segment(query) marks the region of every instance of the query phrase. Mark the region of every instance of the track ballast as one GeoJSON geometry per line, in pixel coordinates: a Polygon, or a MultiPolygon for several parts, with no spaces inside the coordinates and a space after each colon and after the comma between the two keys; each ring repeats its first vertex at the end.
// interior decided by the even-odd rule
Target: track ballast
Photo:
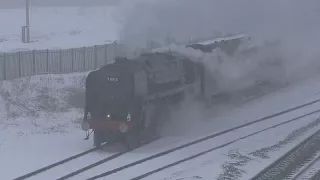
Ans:
{"type": "Polygon", "coordinates": [[[306,164],[313,160],[317,153],[319,153],[320,149],[320,130],[318,130],[306,139],[293,148],[271,164],[264,169],[252,178],[251,180],[278,180],[292,179],[294,174],[306,164]]]}

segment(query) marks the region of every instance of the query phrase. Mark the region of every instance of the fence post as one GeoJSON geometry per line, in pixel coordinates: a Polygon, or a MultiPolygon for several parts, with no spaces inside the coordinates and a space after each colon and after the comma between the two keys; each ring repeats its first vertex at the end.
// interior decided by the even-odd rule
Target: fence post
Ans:
{"type": "Polygon", "coordinates": [[[49,73],[49,49],[47,49],[46,52],[46,65],[47,73],[49,73]]]}
{"type": "Polygon", "coordinates": [[[3,74],[4,78],[2,79],[7,80],[7,72],[6,74],[7,68],[6,55],[6,53],[3,54],[4,58],[4,63],[3,74]]]}
{"type": "Polygon", "coordinates": [[[60,49],[59,52],[60,57],[59,58],[60,64],[59,62],[60,68],[60,73],[64,72],[63,71],[63,67],[62,56],[62,49],[60,49]]]}
{"type": "Polygon", "coordinates": [[[97,47],[98,46],[94,45],[94,69],[97,69],[97,47]]]}
{"type": "Polygon", "coordinates": [[[36,73],[36,65],[35,54],[35,50],[32,50],[32,57],[33,65],[32,63],[33,67],[32,65],[33,70],[33,74],[36,75],[37,71],[36,73]]]}
{"type": "Polygon", "coordinates": [[[71,56],[72,62],[71,60],[72,66],[71,64],[72,67],[71,68],[72,70],[70,71],[74,72],[74,50],[72,47],[71,50],[72,58],[71,56]]]}
{"type": "Polygon", "coordinates": [[[21,53],[19,50],[18,55],[18,77],[20,78],[22,76],[22,72],[21,61],[21,53]]]}
{"type": "Polygon", "coordinates": [[[116,41],[113,43],[112,49],[113,47],[112,51],[113,53],[112,58],[112,62],[115,62],[115,58],[119,55],[117,54],[118,50],[118,45],[116,41]]]}
{"type": "Polygon", "coordinates": [[[104,45],[105,57],[105,65],[108,64],[108,57],[107,54],[108,56],[107,49],[107,44],[104,45]]]}
{"type": "Polygon", "coordinates": [[[83,71],[87,70],[86,69],[86,47],[84,47],[82,48],[83,52],[83,71]]]}

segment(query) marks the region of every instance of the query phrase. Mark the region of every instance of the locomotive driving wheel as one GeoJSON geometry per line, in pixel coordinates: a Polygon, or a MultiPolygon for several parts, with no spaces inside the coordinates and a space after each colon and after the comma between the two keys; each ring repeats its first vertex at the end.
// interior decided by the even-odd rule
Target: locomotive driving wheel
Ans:
{"type": "Polygon", "coordinates": [[[141,147],[141,145],[143,145],[142,139],[140,131],[135,131],[131,133],[126,136],[126,143],[125,141],[128,150],[131,150],[141,147]]]}
{"type": "Polygon", "coordinates": [[[153,126],[153,138],[160,138],[162,133],[162,131],[165,125],[170,119],[170,111],[167,105],[162,105],[160,109],[155,118],[153,126]]]}
{"type": "Polygon", "coordinates": [[[93,139],[95,148],[96,147],[100,147],[103,141],[103,138],[102,133],[97,130],[94,130],[94,134],[93,139]]]}

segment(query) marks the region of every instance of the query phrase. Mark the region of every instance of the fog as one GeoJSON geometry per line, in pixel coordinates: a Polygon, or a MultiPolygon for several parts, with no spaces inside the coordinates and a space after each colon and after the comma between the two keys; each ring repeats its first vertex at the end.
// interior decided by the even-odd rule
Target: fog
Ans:
{"type": "MultiPolygon", "coordinates": [[[[34,6],[54,6],[52,7],[61,6],[92,6],[111,5],[116,5],[118,1],[119,0],[29,0],[31,5],[34,6]]],[[[25,7],[25,4],[26,0],[0,0],[0,9],[13,8],[20,8],[25,7]]]]}
{"type": "MultiPolygon", "coordinates": [[[[319,66],[318,59],[320,55],[317,43],[320,38],[318,34],[320,28],[320,2],[316,0],[308,0],[304,1],[294,0],[241,0],[237,1],[229,0],[203,0],[199,1],[189,0],[133,0],[131,1],[121,1],[116,20],[123,24],[121,31],[119,33],[119,40],[138,48],[146,48],[150,41],[155,42],[160,45],[165,45],[168,37],[176,42],[186,42],[193,39],[223,35],[243,33],[251,37],[257,42],[273,41],[277,40],[281,43],[274,47],[270,46],[266,49],[264,49],[248,58],[238,57],[232,61],[225,59],[225,62],[229,65],[224,65],[228,73],[220,71],[225,74],[230,74],[230,72],[237,72],[244,75],[243,71],[251,70],[267,74],[257,69],[257,62],[275,61],[277,59],[283,67],[284,75],[291,80],[309,75],[315,72],[319,66]],[[231,69],[232,63],[241,58],[245,64],[241,65],[237,63],[231,69]],[[247,67],[249,63],[252,67],[247,67]]],[[[215,60],[206,55],[205,62],[214,62],[215,60]]],[[[208,68],[215,65],[208,64],[208,68]]]]}
{"type": "Polygon", "coordinates": [[[237,1],[229,0],[203,0],[199,1],[189,0],[134,0],[130,1],[120,1],[121,8],[118,12],[118,20],[121,20],[124,24],[121,34],[121,39],[137,44],[143,44],[147,39],[154,40],[163,40],[169,35],[178,41],[193,38],[208,36],[218,32],[223,34],[244,32],[249,35],[264,38],[280,38],[288,42],[309,41],[316,37],[319,27],[320,3],[316,0],[308,0],[304,1],[294,0],[284,0],[280,1],[276,0],[241,0],[237,1]]]}
{"type": "MultiPolygon", "coordinates": [[[[169,38],[177,42],[186,42],[193,39],[223,35],[243,33],[253,38],[255,42],[259,42],[264,46],[257,51],[248,56],[239,53],[232,57],[216,51],[210,54],[206,54],[182,48],[176,48],[177,51],[187,54],[195,60],[200,60],[205,62],[211,74],[217,78],[219,82],[218,87],[221,91],[230,91],[242,88],[244,84],[250,84],[257,80],[281,81],[281,83],[293,83],[316,74],[320,69],[320,53],[317,42],[320,38],[320,1],[316,0],[240,0],[236,1],[232,0],[133,0],[129,1],[121,1],[116,20],[124,24],[119,35],[121,41],[138,48],[146,48],[149,41],[164,45],[169,38]],[[266,41],[279,43],[275,45],[264,45],[266,41]],[[217,65],[218,56],[223,59],[223,64],[217,65]]],[[[184,132],[187,127],[193,126],[194,122],[199,122],[202,113],[191,104],[192,108],[183,108],[180,112],[175,114],[175,125],[169,126],[173,129],[182,128],[184,132]],[[192,122],[189,126],[184,122],[192,122]],[[181,128],[181,121],[185,127],[181,128]]]]}

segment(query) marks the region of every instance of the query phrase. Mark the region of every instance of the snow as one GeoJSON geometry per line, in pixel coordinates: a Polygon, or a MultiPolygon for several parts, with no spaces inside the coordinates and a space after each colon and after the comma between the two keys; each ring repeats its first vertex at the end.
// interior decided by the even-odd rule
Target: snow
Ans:
{"type": "MultiPolygon", "coordinates": [[[[181,43],[177,44],[173,43],[169,45],[158,47],[160,48],[155,48],[150,51],[155,52],[164,52],[168,51],[172,49],[172,47],[180,46],[184,47],[183,46],[195,44],[207,45],[214,44],[216,42],[220,42],[224,40],[225,41],[236,39],[242,39],[246,38],[246,40],[248,40],[248,37],[246,35],[242,34],[237,34],[237,35],[221,37],[203,41],[199,41],[192,43],[182,43],[182,46],[181,43]]],[[[250,42],[252,41],[244,41],[246,42],[250,42]]]]}
{"type": "MultiPolygon", "coordinates": [[[[81,99],[83,91],[84,79],[88,72],[83,73],[74,73],[66,75],[41,75],[28,78],[22,78],[11,81],[4,81],[0,83],[1,100],[0,103],[0,130],[0,159],[2,159],[0,166],[1,169],[7,168],[12,169],[1,176],[5,179],[10,179],[55,162],[80,152],[90,149],[92,146],[92,138],[88,141],[83,141],[84,133],[80,128],[80,124],[83,112],[81,99]]],[[[135,160],[198,138],[200,136],[210,134],[254,120],[310,101],[315,99],[320,98],[320,86],[318,82],[320,77],[318,76],[295,85],[291,85],[287,87],[247,102],[231,109],[227,106],[219,105],[216,106],[219,111],[209,112],[202,117],[197,110],[198,106],[186,106],[188,113],[185,112],[182,117],[176,116],[176,120],[171,123],[164,131],[166,135],[163,139],[153,143],[143,148],[116,160],[109,168],[114,168],[122,164],[135,160]]],[[[89,161],[92,156],[91,162],[110,155],[115,152],[104,151],[92,154],[71,164],[73,170],[85,166],[89,161]]],[[[299,110],[294,113],[281,116],[285,119],[278,119],[277,121],[291,118],[295,116],[303,114],[304,110],[299,110]]],[[[319,108],[319,102],[313,106],[308,107],[309,111],[319,108]]],[[[228,139],[222,140],[215,140],[221,143],[228,139]]],[[[239,137],[238,132],[233,132],[236,136],[239,137]]],[[[58,174],[69,171],[65,169],[58,174]]],[[[59,169],[55,169],[50,173],[59,171],[59,169]]],[[[198,152],[196,148],[191,152],[198,152]]],[[[229,140],[235,137],[230,135],[229,140]]],[[[62,167],[69,167],[70,164],[62,167]]],[[[270,124],[266,122],[265,126],[270,124]]]]}
{"type": "Polygon", "coordinates": [[[0,166],[2,169],[10,167],[6,174],[1,178],[10,179],[20,174],[23,174],[70,156],[88,149],[92,148],[92,143],[82,141],[84,134],[80,128],[80,124],[82,119],[83,105],[82,98],[85,78],[88,72],[83,73],[75,73],[60,75],[44,75],[34,76],[27,78],[22,78],[11,81],[1,81],[0,84],[0,146],[0,159],[5,161],[1,161],[0,166]],[[68,144],[74,144],[70,148],[68,144]]]}
{"type": "MultiPolygon", "coordinates": [[[[1,92],[10,94],[5,101],[0,101],[0,107],[9,107],[11,111],[0,109],[1,120],[0,157],[5,163],[0,163],[0,169],[6,168],[11,169],[1,176],[5,179],[11,179],[18,176],[78,153],[92,148],[92,138],[88,141],[83,141],[84,133],[80,128],[80,123],[82,116],[81,102],[75,107],[71,102],[70,97],[83,91],[83,79],[87,73],[77,73],[66,75],[44,75],[18,79],[14,81],[7,81],[1,82],[1,92]],[[44,111],[40,108],[43,106],[48,107],[50,103],[54,107],[61,109],[57,111],[53,108],[52,112],[44,111]],[[27,112],[26,107],[37,114],[36,116],[27,112]],[[19,116],[7,116],[11,112],[15,112],[19,116]],[[49,87],[50,91],[39,91],[45,89],[49,87]],[[44,99],[54,99],[46,103],[44,99]],[[59,111],[65,108],[64,112],[59,111]],[[68,103],[71,107],[67,108],[68,103]]],[[[109,164],[104,164],[109,168],[113,168],[153,154],[160,151],[176,146],[208,134],[210,134],[251,121],[264,116],[305,103],[320,97],[320,86],[317,82],[320,77],[315,77],[299,84],[291,86],[258,98],[234,108],[223,111],[206,114],[201,122],[201,116],[195,117],[198,113],[191,105],[190,112],[184,115],[190,118],[177,118],[164,132],[168,134],[162,139],[118,159],[109,164]]],[[[47,173],[53,178],[57,178],[57,176],[85,166],[88,163],[110,155],[115,152],[107,150],[102,152],[94,153],[64,166],[63,171],[58,168],[47,173]],[[51,173],[56,173],[56,176],[51,176],[51,173]],[[66,170],[67,166],[72,168],[66,170]]],[[[217,145],[240,136],[241,132],[237,131],[219,139],[213,140],[211,146],[213,143],[217,145]]],[[[280,118],[274,120],[273,123],[286,120],[305,113],[305,109],[301,109],[293,113],[284,115],[280,118]]],[[[186,149],[185,154],[181,153],[181,155],[189,155],[207,147],[200,145],[189,151],[186,149]]],[[[318,103],[313,106],[307,107],[308,112],[318,109],[320,105],[318,103]]],[[[292,123],[292,126],[283,126],[285,127],[296,128],[300,127],[299,123],[292,123]]],[[[272,122],[260,123],[261,127],[271,126],[272,122]]],[[[276,138],[269,142],[263,141],[264,145],[277,141],[276,138]]],[[[249,133],[248,128],[242,130],[247,130],[241,133],[249,133]]],[[[172,157],[183,157],[181,156],[169,156],[172,157]]],[[[86,174],[92,176],[97,174],[86,174]]],[[[255,143],[257,146],[262,143],[255,143]]],[[[37,176],[41,179],[44,176],[37,176]]],[[[3,100],[5,96],[0,96],[3,100]]],[[[78,98],[82,96],[74,96],[78,98]]],[[[106,171],[106,167],[102,170],[106,171]]],[[[222,104],[220,109],[223,109],[222,104]]],[[[289,131],[293,130],[288,128],[289,131]]]]}
{"type": "MultiPolygon", "coordinates": [[[[85,133],[80,129],[80,124],[83,114],[83,106],[84,80],[88,72],[63,75],[42,75],[0,82],[0,169],[9,169],[1,174],[1,179],[11,179],[76,154],[92,148],[92,138],[88,141],[83,141],[85,133]]],[[[234,101],[222,103],[216,103],[211,110],[204,110],[199,104],[186,102],[183,110],[173,112],[174,119],[163,131],[164,138],[146,146],[77,176],[73,179],[93,176],[106,171],[190,141],[209,134],[222,131],[289,108],[320,98],[320,88],[317,62],[312,64],[304,61],[309,65],[299,71],[292,71],[290,75],[305,71],[310,65],[314,68],[317,76],[299,81],[303,77],[291,76],[290,83],[287,87],[255,97],[249,101],[249,97],[243,97],[248,100],[234,106],[234,101]]],[[[72,7],[59,7],[53,8],[33,7],[31,11],[31,37],[33,42],[29,44],[20,43],[21,27],[24,23],[24,9],[0,9],[0,52],[7,52],[36,49],[51,49],[70,48],[109,43],[118,39],[118,31],[120,27],[116,20],[117,7],[108,6],[82,8],[72,7]]],[[[203,178],[211,178],[222,172],[223,165],[230,161],[223,155],[227,152],[234,153],[232,149],[238,149],[235,153],[240,153],[254,159],[241,168],[248,173],[241,177],[248,178],[272,160],[290,148],[294,143],[292,142],[274,152],[270,153],[271,159],[260,159],[248,153],[267,146],[271,146],[294,130],[314,120],[320,114],[316,114],[309,117],[262,133],[239,141],[201,157],[166,170],[151,177],[171,179],[180,178],[190,179],[203,178]]],[[[313,105],[253,126],[239,130],[197,145],[140,165],[124,172],[111,175],[117,179],[125,179],[139,175],[161,166],[218,145],[261,129],[320,108],[320,102],[313,105]]],[[[245,56],[240,63],[226,63],[219,67],[221,72],[221,81],[226,91],[232,86],[244,85],[244,81],[257,76],[256,71],[266,72],[280,79],[275,72],[265,68],[256,69],[255,63],[270,60],[263,55],[276,53],[267,50],[252,57],[249,64],[245,56]]],[[[33,179],[55,179],[115,153],[115,150],[107,149],[92,153],[53,169],[43,174],[31,178],[33,179]]],[[[308,134],[313,133],[313,129],[295,139],[295,143],[303,139],[308,134]]],[[[222,55],[213,53],[206,56],[210,62],[215,55],[222,55]]],[[[288,61],[288,64],[300,67],[300,63],[288,61]]],[[[240,59],[240,56],[233,59],[227,57],[225,61],[240,59]]],[[[197,54],[203,58],[204,54],[197,54]]],[[[293,66],[286,66],[287,70],[293,66]]],[[[208,67],[213,67],[208,63],[208,67]]]]}
{"type": "MultiPolygon", "coordinates": [[[[88,72],[63,75],[42,75],[0,82],[0,169],[6,169],[1,175],[1,179],[11,179],[76,154],[92,148],[92,139],[83,142],[84,133],[80,128],[80,124],[83,114],[83,106],[84,80],[88,72]]],[[[267,75],[274,75],[273,80],[283,79],[271,69],[264,68],[256,69],[256,63],[275,58],[284,58],[288,60],[285,68],[291,84],[284,88],[258,96],[234,106],[234,101],[222,103],[216,103],[211,110],[204,110],[199,104],[186,102],[183,110],[173,112],[174,120],[163,130],[164,138],[94,169],[88,171],[74,178],[93,176],[106,171],[204,136],[246,123],[265,116],[320,98],[320,89],[318,68],[317,49],[310,48],[317,39],[311,39],[305,38],[301,45],[288,50],[292,46],[284,47],[285,55],[277,56],[277,50],[271,49],[258,53],[248,61],[245,56],[240,63],[228,63],[221,67],[222,82],[226,90],[232,85],[238,86],[244,84],[244,80],[252,80],[265,71],[267,75]],[[306,77],[300,77],[301,71],[303,75],[317,74],[314,77],[298,81],[306,77]],[[269,58],[268,54],[275,55],[269,58]]],[[[37,7],[31,7],[31,38],[33,42],[29,44],[21,44],[21,28],[25,23],[25,14],[24,9],[0,9],[0,53],[36,49],[52,49],[71,48],[109,43],[118,40],[118,36],[123,36],[124,40],[128,40],[137,38],[142,41],[149,38],[150,33],[158,36],[153,36],[161,41],[167,36],[168,23],[173,23],[173,36],[186,38],[199,31],[197,24],[207,25],[202,27],[203,35],[212,35],[213,26],[218,28],[225,25],[218,22],[214,24],[192,18],[178,27],[169,14],[176,13],[176,8],[171,9],[167,15],[163,18],[163,12],[158,10],[153,13],[144,9],[152,15],[142,18],[140,13],[129,16],[120,32],[119,14],[130,15],[115,6],[83,7],[57,7],[53,8],[37,7]],[[160,26],[167,26],[163,31],[157,32],[150,28],[155,22],[160,26]],[[170,18],[159,24],[157,20],[164,20],[170,18]],[[181,29],[187,32],[182,33],[181,29]],[[161,17],[156,16],[161,13],[161,17]]],[[[217,150],[211,153],[173,167],[148,178],[183,179],[211,179],[224,171],[232,163],[243,165],[239,167],[230,167],[241,174],[241,178],[247,179],[317,129],[318,125],[300,130],[293,140],[277,149],[267,152],[269,159],[263,159],[251,153],[266,147],[270,147],[282,139],[289,137],[291,132],[313,121],[318,117],[319,113],[289,124],[281,126],[254,136],[239,140],[228,146],[217,150]]],[[[125,179],[142,174],[161,166],[224,143],[249,134],[253,132],[320,108],[320,102],[310,106],[228,134],[137,166],[124,172],[111,175],[116,179],[125,179]]],[[[103,158],[114,154],[115,150],[106,149],[87,155],[30,179],[55,179],[103,158]]],[[[234,18],[228,16],[226,20],[234,22],[234,18]]],[[[140,12],[143,7],[139,6],[134,12],[140,12]]],[[[208,60],[212,60],[214,54],[208,55],[208,60]]],[[[241,59],[236,57],[228,60],[241,59]]],[[[199,12],[205,11],[201,7],[199,12]]],[[[257,29],[264,29],[265,25],[257,29]]],[[[288,32],[282,28],[281,32],[288,32]]],[[[213,64],[205,64],[209,67],[213,64]]]]}
{"type": "Polygon", "coordinates": [[[25,78],[17,79],[13,81],[4,81],[0,82],[0,98],[2,99],[0,102],[0,126],[2,130],[0,133],[0,146],[1,146],[15,139],[23,139],[27,136],[35,136],[38,134],[62,133],[63,134],[78,128],[82,118],[81,115],[82,110],[81,99],[76,99],[76,97],[84,91],[84,82],[87,72],[83,73],[77,73],[66,75],[42,75],[25,78]]]}
{"type": "Polygon", "coordinates": [[[316,152],[314,159],[305,164],[304,165],[300,170],[300,171],[294,173],[296,174],[291,175],[292,179],[302,180],[306,179],[310,179],[314,177],[318,171],[320,167],[320,152],[316,152]]]}
{"type": "MultiPolygon", "coordinates": [[[[243,141],[241,138],[264,129],[280,123],[292,118],[286,117],[287,116],[297,117],[299,113],[303,114],[314,108],[315,109],[319,109],[320,103],[311,108],[307,108],[301,111],[300,113],[296,112],[290,113],[290,115],[283,115],[283,116],[274,118],[269,121],[257,124],[241,129],[232,132],[191,146],[182,149],[171,153],[167,155],[154,159],[144,163],[139,164],[133,167],[114,174],[105,178],[106,179],[129,179],[133,178],[142,174],[172,163],[196,154],[200,152],[205,151],[214,147],[218,147],[230,142],[233,142],[236,138],[238,142],[239,141],[243,141]],[[143,172],[140,171],[143,169],[143,172]]],[[[85,179],[89,178],[93,175],[97,175],[101,173],[106,172],[113,169],[117,166],[119,167],[124,165],[141,159],[140,155],[139,150],[130,153],[122,156],[109,163],[104,164],[96,168],[93,168],[71,179],[85,179]],[[137,154],[133,156],[131,154],[137,154]]],[[[282,133],[287,133],[292,131],[292,128],[287,127],[300,127],[307,124],[316,119],[320,116],[320,113],[317,113],[306,118],[302,118],[299,123],[293,123],[289,125],[283,125],[287,128],[282,128],[282,133]]],[[[257,143],[253,143],[254,149],[257,149],[261,147],[265,147],[274,143],[274,139],[272,136],[268,136],[272,142],[264,141],[264,144],[257,143]]],[[[254,137],[258,137],[258,139],[254,140],[251,137],[250,142],[259,140],[261,136],[265,137],[265,132],[260,135],[254,135],[254,137]]],[[[156,179],[153,177],[149,177],[146,179],[156,179]]],[[[317,129],[314,125],[312,129],[317,129]]],[[[157,153],[159,151],[153,151],[153,153],[157,153]]],[[[273,132],[273,129],[267,131],[273,132]]],[[[250,147],[248,143],[244,144],[250,147]]],[[[146,156],[144,152],[142,156],[146,156]]]]}
{"type": "Polygon", "coordinates": [[[235,39],[245,38],[246,36],[243,34],[238,34],[240,35],[231,36],[223,38],[217,38],[212,40],[202,41],[204,42],[199,42],[199,44],[206,45],[212,44],[216,42],[221,42],[222,40],[226,41],[230,40],[235,39]]]}
{"type": "MultiPolygon", "coordinates": [[[[63,75],[42,75],[0,82],[0,158],[10,163],[0,163],[0,169],[8,168],[12,169],[1,176],[2,178],[11,179],[63,159],[92,147],[92,140],[83,141],[84,133],[80,128],[80,124],[83,114],[83,103],[84,81],[88,72],[63,75]]],[[[205,135],[222,131],[289,108],[320,98],[319,75],[301,81],[295,81],[287,86],[276,91],[268,91],[253,98],[247,96],[235,106],[236,99],[223,103],[217,103],[209,110],[202,109],[200,104],[185,102],[183,110],[173,112],[173,120],[163,131],[164,138],[151,144],[117,159],[96,169],[89,170],[80,176],[89,177],[135,160],[140,159],[161,151],[184,143],[205,135]]],[[[67,173],[85,166],[92,162],[97,161],[115,153],[108,150],[88,155],[32,178],[38,179],[59,178],[67,173]]],[[[185,149],[183,153],[177,153],[182,156],[169,155],[170,162],[197,152],[201,149],[209,148],[213,144],[217,145],[240,136],[250,132],[246,127],[244,132],[236,131],[220,138],[213,140],[211,144],[201,144],[189,149],[185,149]]],[[[275,120],[277,122],[283,121],[305,113],[305,108],[290,114],[286,114],[275,120]]],[[[316,110],[320,107],[319,103],[307,108],[308,112],[316,110]]],[[[261,123],[259,128],[272,125],[271,121],[261,123]]],[[[130,176],[134,176],[143,173],[140,171],[133,171],[137,174],[124,174],[130,176]]],[[[164,160],[155,164],[158,166],[169,161],[164,160]]],[[[150,165],[143,169],[156,167],[150,165]]],[[[298,128],[302,124],[297,124],[294,128],[298,128]]]]}
{"type": "Polygon", "coordinates": [[[107,157],[116,154],[116,152],[109,152],[108,151],[107,156],[105,151],[97,151],[97,152],[85,155],[64,164],[56,167],[38,175],[33,176],[32,179],[36,180],[51,179],[53,180],[56,179],[60,178],[65,175],[75,171],[86,166],[87,165],[94,163],[107,157]]]}
{"type": "Polygon", "coordinates": [[[83,132],[79,131],[76,131],[67,133],[45,134],[39,134],[32,136],[24,136],[22,135],[20,139],[15,139],[16,134],[4,134],[7,138],[8,142],[0,147],[1,156],[0,154],[1,161],[0,166],[2,169],[6,169],[6,171],[1,173],[1,179],[12,179],[48,165],[81,152],[89,149],[92,147],[92,143],[86,141],[82,141],[83,137],[83,132]]]}
{"type": "Polygon", "coordinates": [[[268,152],[267,154],[270,158],[263,159],[252,155],[252,152],[266,148],[282,141],[300,127],[303,127],[319,118],[319,114],[304,118],[300,120],[302,121],[294,122],[289,126],[281,126],[271,130],[263,132],[260,134],[241,140],[230,145],[194,159],[170,168],[166,170],[143,179],[165,180],[174,179],[181,179],[185,180],[190,179],[198,179],[196,178],[206,180],[213,179],[241,179],[246,180],[255,175],[265,167],[295,146],[309,136],[318,130],[318,126],[312,127],[306,132],[284,146],[279,148],[276,150],[268,152]],[[234,164],[234,166],[230,166],[230,164],[234,164]]]}
{"type": "Polygon", "coordinates": [[[169,134],[182,136],[186,134],[210,133],[224,129],[237,126],[250,121],[257,119],[303,104],[320,98],[320,85],[316,82],[320,81],[318,76],[297,84],[286,87],[253,100],[232,108],[232,114],[229,106],[218,105],[208,112],[208,111],[203,112],[197,105],[187,105],[184,111],[178,113],[178,114],[173,121],[165,130],[165,134],[169,134]],[[216,112],[215,109],[219,109],[216,112]]]}
{"type": "Polygon", "coordinates": [[[35,49],[57,49],[74,48],[86,46],[109,44],[117,39],[118,24],[115,22],[113,14],[117,8],[116,6],[101,6],[99,7],[89,7],[82,9],[78,7],[31,7],[30,16],[30,25],[31,39],[32,43],[22,43],[21,38],[22,31],[21,27],[25,25],[25,9],[0,9],[0,52],[7,52],[28,50],[35,49]]]}

